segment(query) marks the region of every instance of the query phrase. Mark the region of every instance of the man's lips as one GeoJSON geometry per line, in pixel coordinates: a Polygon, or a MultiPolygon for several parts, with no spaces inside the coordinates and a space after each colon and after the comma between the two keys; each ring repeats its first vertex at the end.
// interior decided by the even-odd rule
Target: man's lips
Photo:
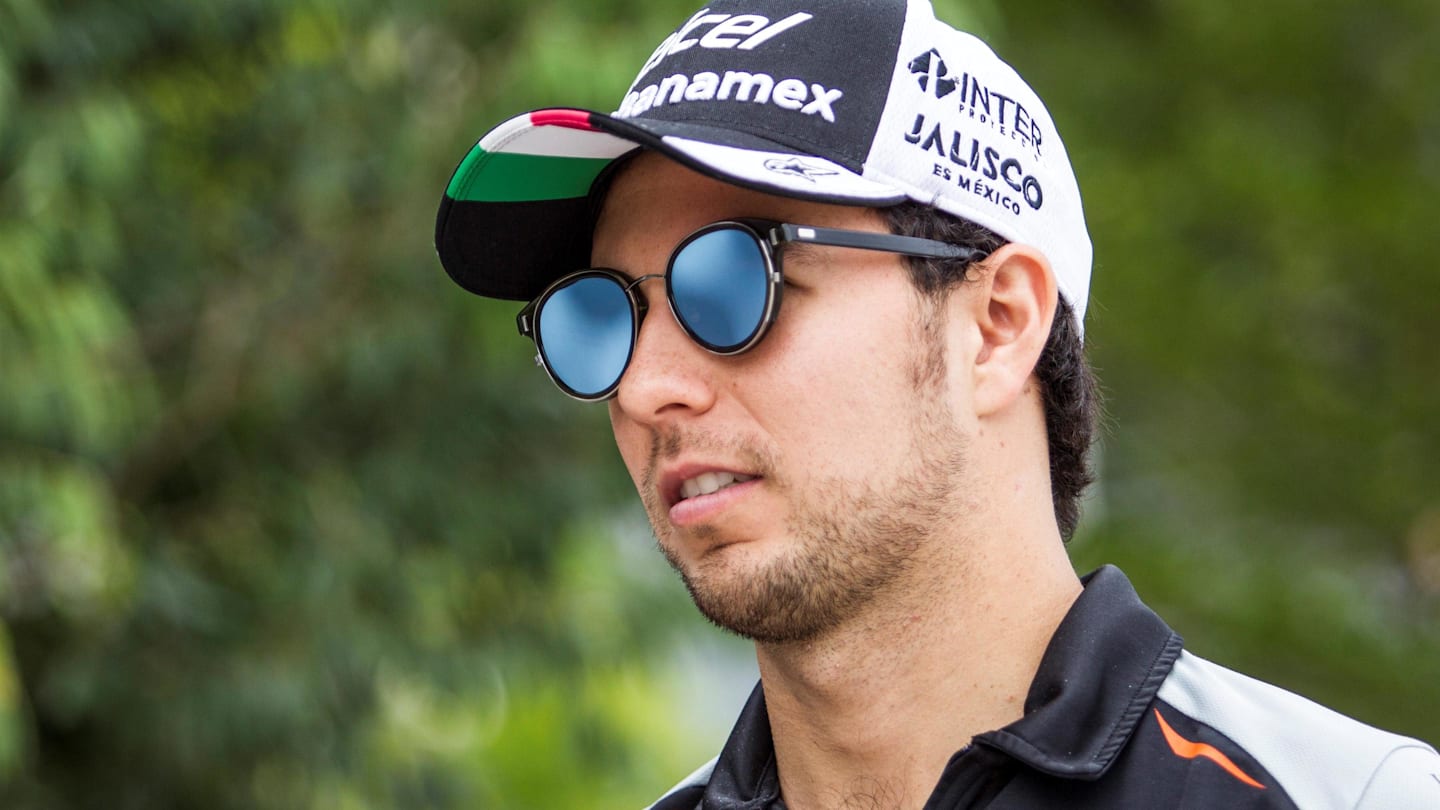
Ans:
{"type": "Polygon", "coordinates": [[[727,466],[707,464],[690,463],[673,467],[665,471],[660,480],[660,492],[665,506],[669,508],[688,499],[715,494],[733,486],[746,483],[759,477],[757,474],[727,466]]]}
{"type": "Polygon", "coordinates": [[[744,482],[733,483],[708,494],[699,494],[689,498],[683,498],[671,506],[668,511],[669,523],[675,528],[682,529],[712,522],[733,506],[742,501],[750,494],[763,485],[764,479],[752,478],[744,482]]]}

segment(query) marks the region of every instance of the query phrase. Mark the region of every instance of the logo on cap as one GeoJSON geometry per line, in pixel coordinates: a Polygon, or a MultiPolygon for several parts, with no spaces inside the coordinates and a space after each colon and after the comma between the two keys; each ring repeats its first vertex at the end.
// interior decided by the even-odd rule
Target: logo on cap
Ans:
{"type": "Polygon", "coordinates": [[[763,165],[765,169],[774,173],[802,178],[814,184],[816,177],[837,175],[838,172],[791,157],[792,158],[773,158],[766,161],[763,165]]]}
{"type": "Polygon", "coordinates": [[[942,100],[958,92],[949,102],[958,104],[958,112],[991,128],[1001,135],[1016,141],[1039,157],[1043,138],[1041,127],[1016,93],[983,83],[981,77],[965,71],[952,75],[938,51],[933,47],[908,62],[908,69],[915,76],[922,91],[942,100]]]}
{"type": "Polygon", "coordinates": [[[958,80],[949,77],[948,69],[937,50],[933,48],[910,61],[909,66],[910,73],[917,74],[920,88],[928,92],[933,85],[935,97],[943,98],[956,90],[958,86],[958,80]]]}
{"type": "Polygon", "coordinates": [[[800,12],[775,22],[762,15],[710,13],[708,9],[702,9],[660,44],[642,67],[636,82],[668,57],[696,46],[706,49],[727,49],[752,50],[785,31],[803,24],[814,18],[811,13],[800,12]],[[687,38],[705,28],[705,34],[687,38]]]}

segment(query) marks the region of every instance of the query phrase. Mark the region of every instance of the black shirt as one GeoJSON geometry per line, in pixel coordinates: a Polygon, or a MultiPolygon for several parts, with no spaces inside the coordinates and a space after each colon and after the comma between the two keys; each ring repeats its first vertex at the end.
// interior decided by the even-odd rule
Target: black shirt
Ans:
{"type": "MultiPolygon", "coordinates": [[[[1440,808],[1440,756],[1424,743],[1374,729],[1278,688],[1228,670],[1183,651],[1181,638],[1139,599],[1126,577],[1116,568],[1104,567],[1084,578],[1085,588],[1052,637],[1027,695],[1023,717],[1008,726],[979,735],[949,760],[925,806],[926,810],[961,808],[1097,808],[1440,808]]],[[[660,799],[653,810],[784,810],[762,685],[757,685],[720,755],[660,799]]]]}

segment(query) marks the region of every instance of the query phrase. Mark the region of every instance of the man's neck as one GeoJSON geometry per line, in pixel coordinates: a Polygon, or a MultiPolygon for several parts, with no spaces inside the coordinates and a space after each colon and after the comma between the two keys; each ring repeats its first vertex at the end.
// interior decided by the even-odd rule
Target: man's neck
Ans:
{"type": "Polygon", "coordinates": [[[814,642],[756,647],[783,791],[790,810],[845,807],[854,797],[866,797],[866,808],[919,808],[924,804],[949,759],[976,735],[1006,725],[1022,716],[1025,698],[1048,642],[1081,589],[1059,542],[1029,544],[1012,540],[994,543],[990,553],[1004,555],[1003,562],[985,559],[986,549],[967,548],[965,562],[937,560],[931,570],[949,573],[911,584],[915,587],[814,642]]]}

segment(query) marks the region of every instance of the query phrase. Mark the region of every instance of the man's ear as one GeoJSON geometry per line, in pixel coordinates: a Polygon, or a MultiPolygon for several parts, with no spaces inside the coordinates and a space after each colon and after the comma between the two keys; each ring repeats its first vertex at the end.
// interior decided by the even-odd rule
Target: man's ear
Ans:
{"type": "Polygon", "coordinates": [[[987,258],[972,291],[967,295],[981,342],[973,360],[975,409],[978,415],[985,416],[1005,409],[1024,391],[1047,341],[1057,307],[1058,291],[1051,266],[1043,254],[1033,246],[1012,243],[997,250],[987,258]]]}

